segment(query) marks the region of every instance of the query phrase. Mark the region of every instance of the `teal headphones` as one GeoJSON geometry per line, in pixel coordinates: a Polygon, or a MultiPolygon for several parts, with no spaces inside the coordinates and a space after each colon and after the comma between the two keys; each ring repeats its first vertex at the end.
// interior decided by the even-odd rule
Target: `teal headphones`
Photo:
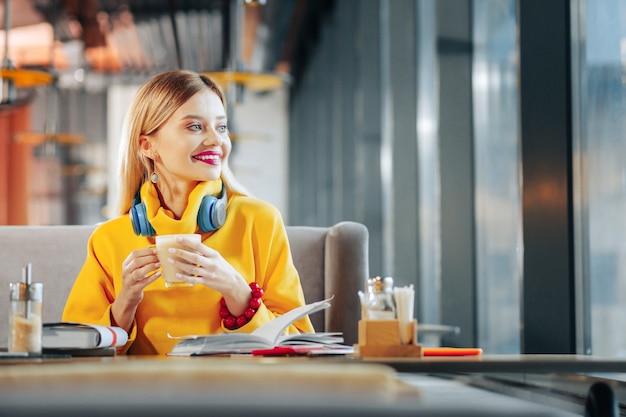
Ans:
{"type": "MultiPolygon", "coordinates": [[[[197,216],[197,222],[199,227],[202,232],[209,232],[217,230],[224,225],[226,217],[227,195],[225,187],[222,185],[221,197],[217,198],[213,196],[204,196],[201,203],[197,216]]],[[[141,236],[152,237],[156,235],[156,232],[148,220],[145,203],[141,202],[140,190],[138,190],[133,200],[132,206],[129,212],[134,233],[141,236]]]]}

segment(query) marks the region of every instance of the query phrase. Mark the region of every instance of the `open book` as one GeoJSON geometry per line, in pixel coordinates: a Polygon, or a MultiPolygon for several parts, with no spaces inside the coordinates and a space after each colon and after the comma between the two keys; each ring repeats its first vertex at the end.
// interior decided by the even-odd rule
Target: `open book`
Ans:
{"type": "Polygon", "coordinates": [[[172,337],[180,340],[174,348],[168,355],[173,356],[191,356],[233,353],[251,353],[256,350],[263,349],[269,349],[279,346],[285,346],[289,345],[296,346],[334,347],[341,348],[343,341],[342,334],[338,332],[287,334],[283,335],[284,330],[292,323],[305,316],[330,307],[330,298],[296,308],[266,323],[250,333],[226,333],[213,335],[172,337]]]}

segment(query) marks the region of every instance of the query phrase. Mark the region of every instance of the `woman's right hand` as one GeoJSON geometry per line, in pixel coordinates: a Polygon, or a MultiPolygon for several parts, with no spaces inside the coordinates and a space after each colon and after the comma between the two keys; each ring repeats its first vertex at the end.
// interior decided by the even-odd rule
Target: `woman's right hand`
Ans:
{"type": "Polygon", "coordinates": [[[112,306],[111,313],[116,325],[122,327],[128,331],[132,324],[136,310],[143,297],[143,289],[161,276],[161,271],[157,269],[161,266],[153,246],[133,251],[128,256],[122,263],[122,287],[112,306]]]}
{"type": "Polygon", "coordinates": [[[155,250],[153,246],[133,251],[128,256],[122,263],[122,287],[119,295],[123,295],[130,301],[134,300],[137,304],[143,299],[143,289],[148,285],[153,282],[161,275],[161,271],[155,271],[161,266],[155,250]]]}

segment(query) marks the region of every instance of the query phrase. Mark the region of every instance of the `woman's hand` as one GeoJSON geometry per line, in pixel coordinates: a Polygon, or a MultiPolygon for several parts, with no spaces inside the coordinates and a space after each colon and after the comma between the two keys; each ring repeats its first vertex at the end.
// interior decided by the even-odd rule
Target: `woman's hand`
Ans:
{"type": "Polygon", "coordinates": [[[131,252],[122,264],[122,288],[120,293],[124,292],[126,297],[130,301],[134,301],[138,304],[143,299],[143,289],[148,285],[153,282],[161,275],[161,271],[156,271],[160,266],[159,260],[156,254],[156,250],[152,247],[148,247],[131,252]]]}
{"type": "Polygon", "coordinates": [[[143,297],[143,292],[144,288],[153,282],[161,275],[161,270],[157,271],[160,265],[154,248],[149,247],[131,252],[122,264],[122,287],[118,296],[113,303],[111,311],[112,318],[116,325],[120,326],[128,331],[132,324],[136,310],[143,297]]]}
{"type": "Polygon", "coordinates": [[[249,285],[240,273],[235,270],[233,266],[224,259],[219,252],[202,244],[179,237],[177,240],[184,249],[169,248],[171,256],[169,259],[177,269],[177,277],[182,280],[194,284],[203,284],[219,292],[223,295],[229,310],[235,316],[241,315],[248,306],[251,292],[249,285]]]}

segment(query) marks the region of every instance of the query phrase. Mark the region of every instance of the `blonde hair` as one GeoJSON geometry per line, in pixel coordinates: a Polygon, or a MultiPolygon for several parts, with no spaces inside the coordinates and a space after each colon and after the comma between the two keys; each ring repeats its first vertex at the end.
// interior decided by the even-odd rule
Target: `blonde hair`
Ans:
{"type": "MultiPolygon", "coordinates": [[[[226,102],[224,94],[220,86],[207,76],[186,70],[177,70],[159,74],[153,77],[140,87],[133,100],[125,118],[120,143],[119,154],[119,188],[117,212],[122,215],[129,212],[138,189],[148,178],[151,171],[150,160],[144,157],[140,150],[140,136],[153,134],[167,121],[176,110],[195,94],[203,89],[208,88],[217,94],[226,108],[226,102]]],[[[236,193],[244,195],[249,194],[245,189],[235,178],[229,166],[227,157],[222,162],[221,178],[229,195],[236,193]]]]}

